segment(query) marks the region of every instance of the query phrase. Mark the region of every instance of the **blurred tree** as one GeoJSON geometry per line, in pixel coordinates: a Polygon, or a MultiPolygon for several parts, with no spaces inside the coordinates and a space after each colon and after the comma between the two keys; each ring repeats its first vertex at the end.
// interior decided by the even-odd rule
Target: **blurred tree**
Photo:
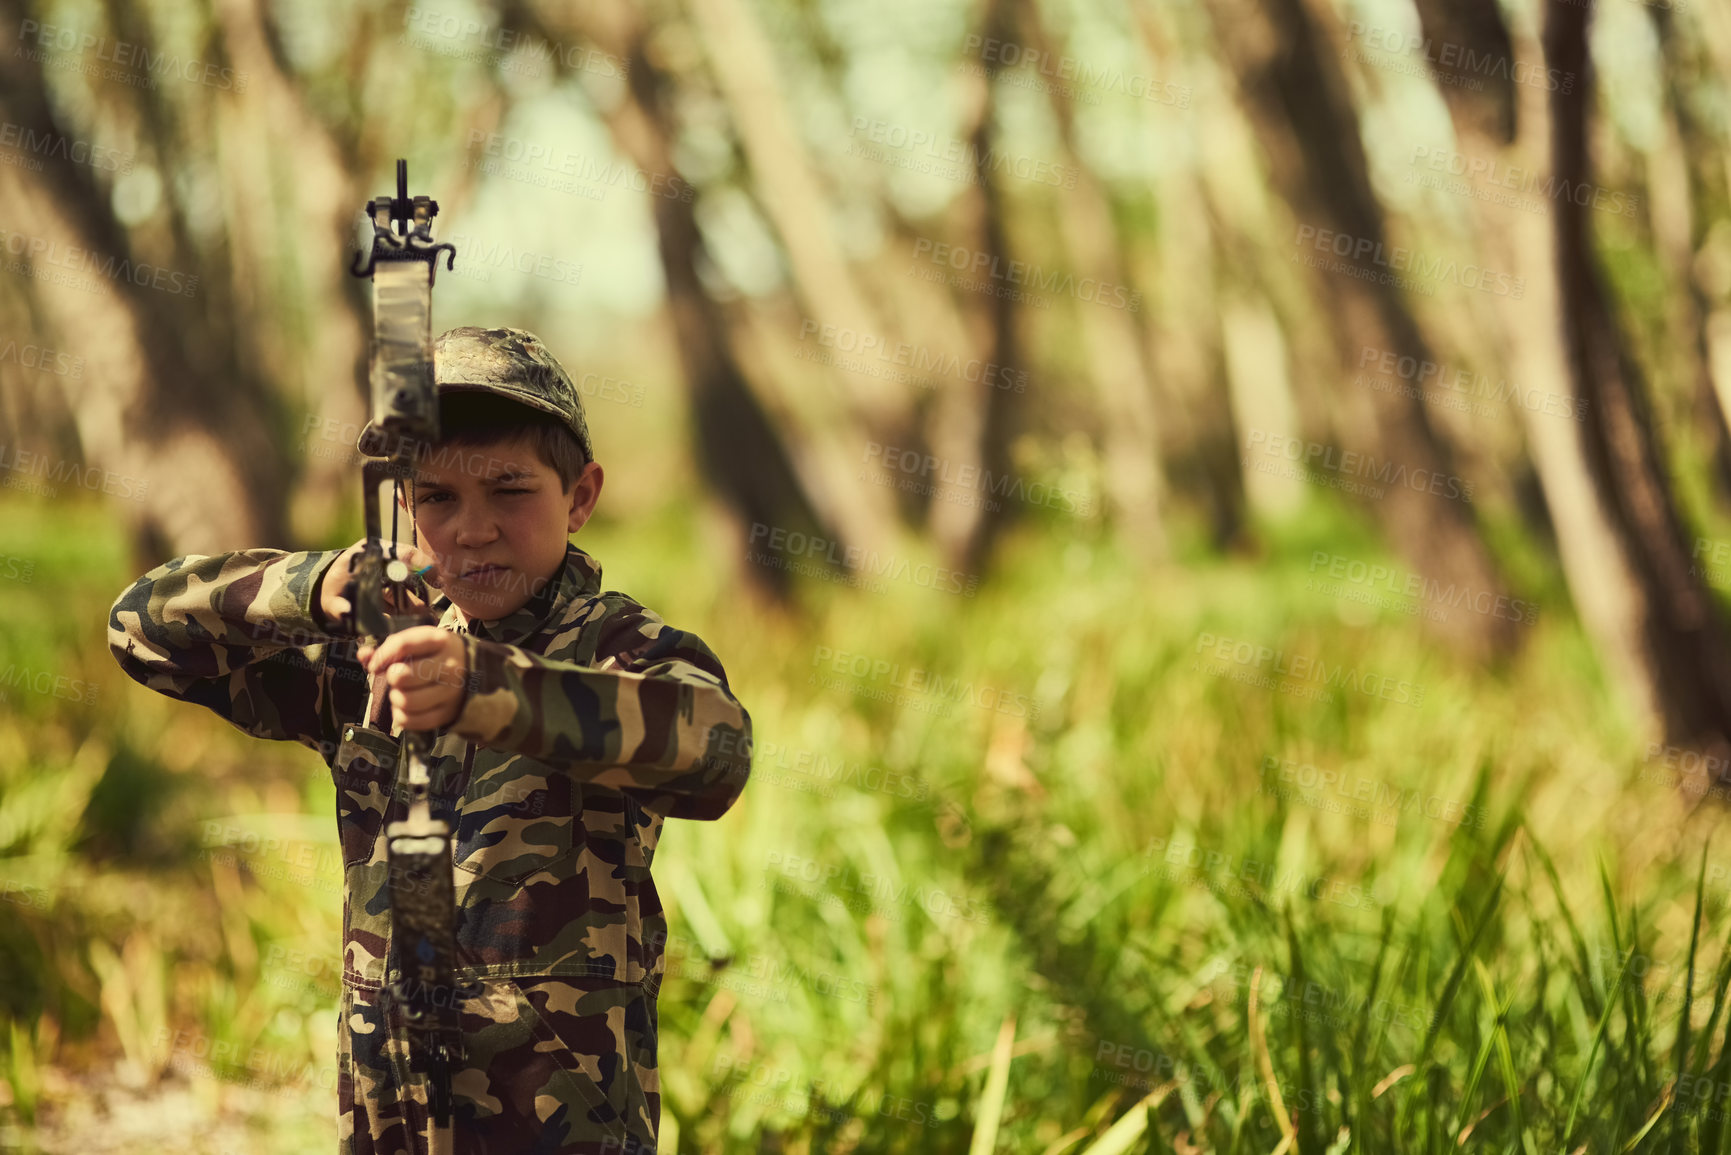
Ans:
{"type": "MultiPolygon", "coordinates": [[[[1603,486],[1594,479],[1584,423],[1524,404],[1517,406],[1574,602],[1613,676],[1648,717],[1659,716],[1652,673],[1645,670],[1634,627],[1636,580],[1629,558],[1618,546],[1603,486]]],[[[1535,59],[1541,50],[1533,39],[1518,52],[1494,0],[1467,0],[1459,5],[1422,0],[1418,9],[1425,34],[1502,64],[1488,68],[1483,89],[1452,83],[1439,86],[1455,125],[1461,152],[1555,180],[1546,148],[1551,111],[1545,91],[1536,85],[1514,85],[1511,76],[1516,59],[1535,59]]],[[[1486,261],[1507,268],[1525,284],[1525,293],[1494,310],[1510,378],[1523,388],[1550,387],[1571,410],[1581,398],[1572,382],[1564,346],[1556,236],[1546,215],[1513,210],[1476,197],[1471,201],[1486,261]]]]}
{"type": "MultiPolygon", "coordinates": [[[[1220,55],[1236,77],[1244,109],[1267,158],[1270,177],[1299,223],[1350,237],[1355,246],[1384,246],[1387,236],[1384,214],[1371,185],[1356,112],[1326,34],[1301,0],[1208,0],[1220,55]]],[[[1392,485],[1376,507],[1390,540],[1415,570],[1446,585],[1499,595],[1504,585],[1468,506],[1402,485],[1392,485]]],[[[1396,285],[1316,270],[1310,281],[1333,333],[1339,375],[1350,378],[1364,349],[1385,350],[1426,363],[1436,358],[1396,285]]],[[[1373,392],[1375,449],[1414,476],[1459,476],[1453,452],[1429,421],[1422,400],[1399,392],[1373,392]]],[[[1467,651],[1486,655],[1509,652],[1516,642],[1510,622],[1488,614],[1450,615],[1444,627],[1467,651]]]]}
{"type": "MultiPolygon", "coordinates": [[[[1077,310],[1101,424],[1106,497],[1128,544],[1149,559],[1166,554],[1166,540],[1161,513],[1165,486],[1155,406],[1153,375],[1136,313],[1080,301],[1077,310]]],[[[1121,255],[1129,248],[1118,231],[1107,186],[1095,175],[1079,147],[1075,101],[1067,84],[1046,86],[1074,180],[1063,189],[1058,217],[1075,273],[1103,285],[1125,285],[1128,280],[1121,255]]],[[[1037,0],[1021,0],[1017,8],[1031,48],[1049,60],[1063,56],[1046,28],[1037,0]]]]}
{"type": "Polygon", "coordinates": [[[1666,117],[1660,127],[1656,161],[1648,175],[1656,244],[1670,282],[1685,289],[1669,294],[1668,345],[1683,364],[1681,370],[1692,391],[1691,426],[1704,437],[1713,466],[1710,476],[1720,503],[1731,503],[1731,350],[1730,315],[1716,311],[1714,289],[1708,282],[1717,273],[1708,248],[1707,222],[1727,216],[1727,175],[1722,148],[1712,137],[1711,79],[1714,66],[1705,45],[1678,32],[1676,15],[1666,6],[1647,9],[1661,47],[1666,117]]]}
{"type": "MultiPolygon", "coordinates": [[[[1292,350],[1269,298],[1299,285],[1263,242],[1269,232],[1266,203],[1247,130],[1228,103],[1198,92],[1198,82],[1216,73],[1203,62],[1211,39],[1200,12],[1135,3],[1130,12],[1156,76],[1177,89],[1167,113],[1175,152],[1187,152],[1195,163],[1160,163],[1152,185],[1156,227],[1153,268],[1146,277],[1146,351],[1151,362],[1172,505],[1181,497],[1204,504],[1217,546],[1244,545],[1247,505],[1274,516],[1292,513],[1303,500],[1303,484],[1254,469],[1242,446],[1249,427],[1285,436],[1299,436],[1300,411],[1290,370],[1300,351],[1292,350]]],[[[1309,315],[1309,303],[1295,293],[1296,314],[1309,315]]]]}
{"type": "MultiPolygon", "coordinates": [[[[1666,455],[1654,432],[1650,402],[1641,369],[1630,354],[1593,251],[1590,206],[1563,195],[1556,202],[1557,271],[1565,345],[1574,388],[1588,403],[1587,443],[1589,463],[1635,582],[1628,596],[1634,610],[1642,668],[1649,678],[1668,741],[1706,747],[1722,757],[1731,749],[1731,650],[1722,619],[1699,571],[1692,565],[1685,531],[1676,509],[1666,455]]],[[[1588,148],[1588,127],[1595,85],[1587,38],[1589,10],[1560,0],[1548,0],[1544,33],[1546,63],[1582,81],[1571,98],[1559,93],[1552,99],[1551,152],[1553,171],[1563,189],[1591,187],[1593,175],[1588,148]]]]}
{"type": "Polygon", "coordinates": [[[1551,218],[1474,198],[1476,219],[1488,253],[1524,278],[1529,292],[1499,311],[1514,377],[1523,383],[1552,382],[1572,407],[1578,402],[1583,421],[1522,405],[1528,443],[1544,490],[1570,591],[1609,671],[1670,741],[1718,746],[1731,731],[1731,652],[1705,583],[1692,569],[1641,371],[1627,351],[1592,252],[1590,217],[1571,190],[1594,187],[1586,140],[1595,87],[1586,47],[1587,11],[1558,0],[1547,2],[1543,58],[1556,89],[1512,83],[1521,61],[1537,59],[1541,50],[1529,33],[1520,49],[1494,0],[1418,0],[1425,35],[1502,65],[1485,69],[1485,86],[1440,85],[1464,152],[1534,175],[1534,187],[1546,191],[1551,218]]]}
{"type": "MultiPolygon", "coordinates": [[[[818,322],[891,340],[876,307],[867,299],[834,235],[832,200],[818,178],[783,91],[774,52],[747,0],[687,0],[687,6],[717,83],[728,104],[733,125],[750,161],[750,185],[775,227],[800,296],[810,316],[818,322]]],[[[856,422],[875,438],[901,445],[910,431],[911,417],[907,388],[888,377],[858,377],[851,386],[847,402],[856,422]]]]}
{"type": "MultiPolygon", "coordinates": [[[[30,243],[28,281],[8,282],[4,290],[12,326],[26,328],[37,317],[86,359],[82,379],[63,379],[65,400],[85,464],[142,482],[143,498],[126,506],[138,556],[151,566],[172,555],[285,540],[288,462],[280,433],[287,424],[245,319],[233,306],[252,299],[262,272],[234,259],[221,241],[203,249],[192,238],[209,224],[192,219],[177,197],[164,196],[166,210],[132,229],[117,216],[111,174],[51,154],[38,170],[8,164],[0,174],[0,216],[30,243]]],[[[160,192],[168,181],[167,158],[195,155],[211,124],[208,92],[197,85],[149,83],[102,89],[106,117],[131,129],[141,154],[132,171],[160,192]]],[[[41,141],[90,141],[95,115],[73,116],[67,101],[52,101],[44,76],[42,46],[24,38],[47,14],[18,0],[0,0],[0,107],[21,132],[41,141]]],[[[107,10],[116,34],[144,54],[167,54],[139,9],[118,4],[107,10]]],[[[229,65],[222,39],[206,25],[199,40],[213,59],[229,65]]],[[[247,215],[268,220],[268,189],[259,189],[260,207],[247,206],[247,215]]]]}
{"type": "MultiPolygon", "coordinates": [[[[962,82],[964,131],[974,178],[953,206],[956,230],[974,256],[976,267],[1008,269],[1013,256],[1001,151],[1006,148],[998,118],[996,81],[1002,65],[989,59],[981,73],[968,75],[962,82]]],[[[926,440],[951,468],[989,478],[1008,478],[1012,470],[1009,446],[1019,408],[1018,394],[983,379],[948,381],[941,391],[927,424],[926,440]]],[[[935,541],[952,567],[968,572],[979,572],[996,538],[1014,517],[1014,502],[975,503],[933,501],[928,522],[935,541]]],[[[1019,332],[1017,303],[1009,292],[966,293],[961,311],[978,354],[1014,379],[1025,370],[1027,357],[1019,332]]],[[[984,0],[979,17],[980,34],[984,40],[1009,41],[1014,25],[1014,0],[984,0]]]]}
{"type": "MultiPolygon", "coordinates": [[[[731,348],[728,319],[704,288],[698,273],[705,246],[690,200],[659,195],[652,202],[669,309],[691,398],[698,462],[732,510],[747,524],[741,536],[749,536],[751,526],[764,525],[837,539],[843,527],[860,521],[843,508],[850,490],[813,492],[797,469],[781,435],[756,397],[731,348]]],[[[650,27],[637,4],[613,0],[575,10],[553,5],[507,9],[506,18],[556,44],[582,38],[627,63],[628,78],[621,98],[604,113],[618,149],[644,172],[674,175],[673,144],[676,132],[671,103],[676,82],[650,51],[650,27]]],[[[749,565],[744,572],[780,594],[791,585],[786,570],[749,565]]]]}

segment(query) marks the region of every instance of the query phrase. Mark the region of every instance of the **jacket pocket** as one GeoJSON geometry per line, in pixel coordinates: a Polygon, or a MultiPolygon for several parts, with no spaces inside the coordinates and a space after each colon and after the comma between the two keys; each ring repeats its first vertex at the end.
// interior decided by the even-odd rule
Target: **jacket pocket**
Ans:
{"type": "Polygon", "coordinates": [[[636,985],[607,980],[562,978],[517,980],[524,999],[536,1013],[543,1041],[565,1064],[574,1083],[593,1077],[594,1088],[606,1103],[606,1110],[596,1110],[594,1120],[623,1130],[638,1151],[655,1151],[659,1119],[659,1093],[647,1091],[644,1083],[659,1088],[657,1018],[653,1001],[636,985]]]}
{"type": "Polygon", "coordinates": [[[380,830],[396,780],[400,740],[386,731],[347,723],[333,768],[340,840],[345,867],[367,863],[379,849],[380,830]]]}
{"type": "Polygon", "coordinates": [[[484,997],[465,1002],[462,1017],[465,1057],[454,1085],[463,1115],[494,1141],[486,1150],[530,1150],[535,1140],[562,1151],[575,1140],[609,1136],[621,1151],[653,1151],[658,1121],[658,1094],[651,1100],[642,1083],[656,1071],[656,1041],[652,1009],[639,986],[600,980],[520,978],[488,980],[484,997]],[[503,1142],[520,1130],[523,1142],[514,1148],[503,1142]]]}
{"type": "Polygon", "coordinates": [[[573,852],[574,803],[580,791],[567,775],[542,763],[519,756],[484,770],[477,768],[470,777],[455,817],[455,861],[457,869],[492,881],[515,885],[563,863],[573,852]]]}

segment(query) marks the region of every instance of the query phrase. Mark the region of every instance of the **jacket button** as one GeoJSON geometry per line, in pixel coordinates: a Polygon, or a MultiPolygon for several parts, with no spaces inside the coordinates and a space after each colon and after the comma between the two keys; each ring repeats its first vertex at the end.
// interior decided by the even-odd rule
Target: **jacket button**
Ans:
{"type": "Polygon", "coordinates": [[[355,731],[354,727],[350,726],[345,730],[344,737],[345,741],[351,741],[354,739],[355,731]]]}

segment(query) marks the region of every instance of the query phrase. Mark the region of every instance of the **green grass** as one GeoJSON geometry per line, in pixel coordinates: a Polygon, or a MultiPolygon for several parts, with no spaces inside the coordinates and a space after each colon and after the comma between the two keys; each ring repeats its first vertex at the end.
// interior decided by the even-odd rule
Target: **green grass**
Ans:
{"type": "MultiPolygon", "coordinates": [[[[661,998],[663,1116],[682,1151],[969,1151],[976,1138],[998,1151],[1170,1150],[1185,1141],[1216,1152],[1323,1151],[1722,1151],[1731,1080],[1726,852],[1704,847],[1717,807],[1688,815],[1665,784],[1641,778],[1644,752],[1540,559],[1519,562],[1543,607],[1519,657],[1495,672],[1469,668],[1435,645],[1412,615],[1343,602],[1307,584],[1315,551],[1388,561],[1362,526],[1318,510],[1265,533],[1259,559],[1220,560],[1182,542],[1183,565],[1141,573],[1091,527],[1031,523],[1007,543],[999,578],[968,599],[895,584],[882,596],[814,584],[797,619],[747,599],[699,512],[683,506],[631,525],[599,522],[577,538],[619,587],[710,642],[754,719],[758,764],[743,800],[721,823],[670,823],[654,865],[679,948],[661,998]],[[1347,689],[1325,701],[1212,673],[1205,634],[1342,664],[1424,691],[1418,707],[1347,689]],[[1004,712],[905,689],[913,670],[1007,696],[1004,712]],[[844,653],[898,668],[895,678],[837,674],[825,664],[844,653]],[[1422,801],[1406,811],[1351,812],[1377,798],[1422,801]]],[[[299,1151],[329,1145],[340,897],[317,849],[334,838],[327,771],[309,750],[261,742],[125,681],[107,655],[102,621],[132,571],[103,509],[10,501],[0,508],[19,556],[37,559],[31,582],[0,584],[0,663],[34,664],[92,682],[95,705],[10,689],[0,711],[0,852],[12,890],[0,910],[0,1072],[6,1081],[3,1145],[79,1149],[101,1102],[158,1104],[132,1150],[299,1151]],[[302,846],[311,866],[212,852],[210,831],[234,826],[302,846]]]]}

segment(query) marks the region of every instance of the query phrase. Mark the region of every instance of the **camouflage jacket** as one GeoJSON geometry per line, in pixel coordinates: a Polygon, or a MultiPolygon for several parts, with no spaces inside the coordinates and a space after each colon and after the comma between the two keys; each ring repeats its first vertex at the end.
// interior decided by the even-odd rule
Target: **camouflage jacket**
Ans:
{"type": "MultiPolygon", "coordinates": [[[[561,572],[525,607],[499,620],[469,622],[440,594],[432,604],[442,627],[464,634],[470,674],[461,713],[433,745],[436,810],[454,829],[458,982],[481,984],[462,1008],[465,1056],[454,1079],[457,1151],[654,1151],[659,1119],[656,998],[664,969],[665,917],[649,871],[664,817],[716,819],[731,807],[749,774],[750,717],[730,691],[721,662],[697,636],[671,628],[627,595],[601,591],[601,566],[572,544],[561,572]]],[[[373,719],[364,719],[369,685],[354,649],[314,608],[320,578],[341,553],[258,550],[175,559],[143,576],[115,602],[110,617],[110,647],[127,675],[162,694],[206,706],[251,736],[301,742],[319,751],[334,774],[345,893],[338,1087],[343,1152],[415,1151],[426,1108],[420,1080],[405,1078],[405,1049],[396,1013],[383,998],[390,934],[383,829],[406,813],[388,694],[379,686],[373,719]]]]}

